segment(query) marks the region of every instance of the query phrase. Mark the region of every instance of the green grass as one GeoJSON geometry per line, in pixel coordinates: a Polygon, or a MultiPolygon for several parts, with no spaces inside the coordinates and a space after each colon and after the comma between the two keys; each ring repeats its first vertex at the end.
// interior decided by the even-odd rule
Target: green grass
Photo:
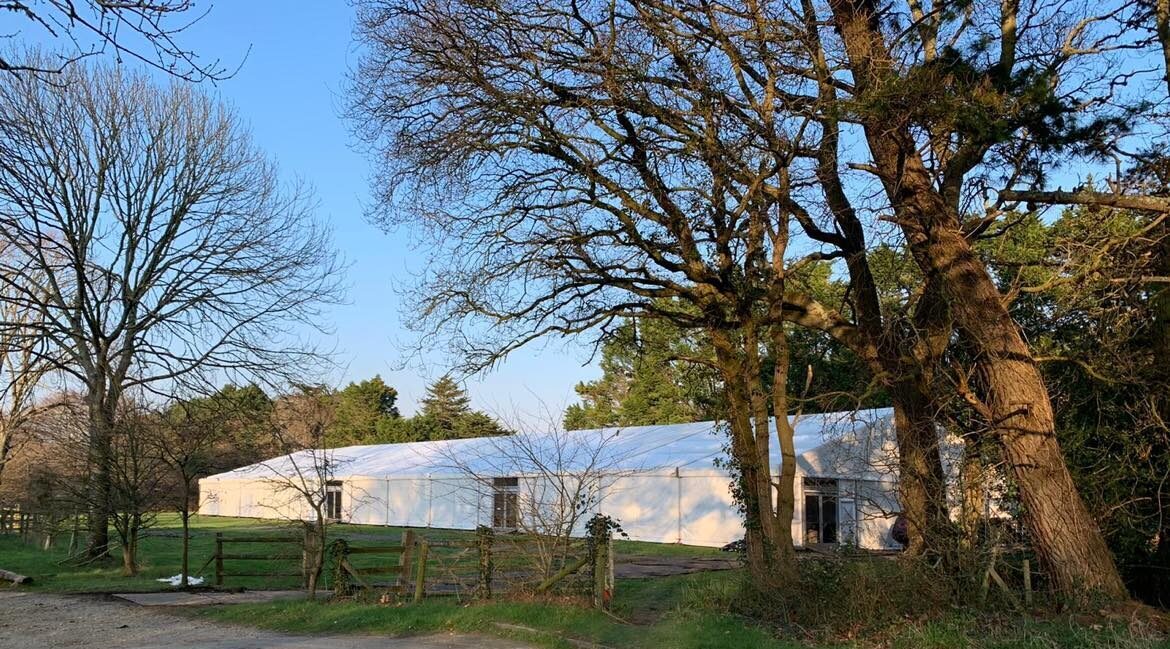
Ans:
{"type": "MultiPolygon", "coordinates": [[[[494,602],[464,605],[442,600],[430,600],[418,605],[388,606],[351,602],[279,602],[228,606],[200,610],[197,615],[219,621],[303,634],[336,633],[359,633],[401,636],[443,632],[485,633],[515,638],[545,647],[573,647],[568,638],[628,649],[736,649],[749,647],[763,649],[808,649],[834,647],[889,647],[893,649],[1155,649],[1169,646],[1163,638],[1131,631],[1122,626],[1088,627],[1066,620],[1013,619],[992,623],[961,614],[923,624],[907,624],[879,637],[846,639],[824,644],[805,637],[782,637],[734,615],[678,606],[648,624],[630,624],[587,608],[555,603],[527,602],[494,602]]],[[[626,590],[625,603],[619,594],[618,612],[629,611],[634,600],[650,593],[643,585],[621,583],[618,591],[626,590]]],[[[686,581],[691,578],[666,578],[654,581],[686,581]]],[[[677,585],[670,589],[679,594],[686,588],[677,585]]]]}
{"type": "Polygon", "coordinates": [[[241,605],[202,610],[199,614],[220,621],[298,633],[330,633],[347,632],[398,635],[413,635],[447,631],[476,632],[513,637],[547,647],[571,647],[564,637],[587,640],[610,646],[659,648],[663,647],[688,648],[757,647],[761,649],[793,648],[803,646],[773,637],[766,631],[729,616],[707,615],[671,615],[651,625],[623,624],[604,614],[583,607],[532,602],[495,602],[463,606],[440,600],[430,600],[421,604],[393,607],[347,602],[338,603],[286,602],[258,605],[241,605]],[[530,627],[535,632],[514,627],[530,627]]]}
{"type": "MultiPolygon", "coordinates": [[[[155,580],[180,573],[181,562],[181,527],[177,515],[161,514],[156,525],[141,539],[139,552],[140,574],[134,577],[122,576],[120,553],[115,549],[113,558],[97,563],[82,564],[69,560],[67,534],[56,538],[53,549],[42,551],[37,545],[24,543],[18,536],[0,534],[0,567],[33,577],[32,589],[58,592],[102,592],[167,590],[169,586],[155,580]]],[[[213,553],[215,533],[220,531],[227,537],[259,534],[290,535],[298,533],[286,525],[271,522],[263,523],[247,519],[207,517],[193,517],[190,550],[190,569],[194,575],[213,553]]],[[[275,551],[278,544],[264,544],[251,550],[258,551],[275,551]]],[[[242,580],[241,586],[257,586],[264,580],[242,580]]],[[[283,580],[280,585],[295,584],[298,580],[283,580]]],[[[212,571],[210,567],[201,574],[210,578],[212,571]]]]}
{"type": "MultiPolygon", "coordinates": [[[[0,568],[32,576],[34,589],[58,592],[118,592],[167,590],[169,586],[155,580],[180,573],[181,527],[177,514],[159,514],[155,524],[141,540],[139,553],[140,573],[137,577],[122,577],[120,556],[98,564],[79,565],[68,560],[68,535],[58,537],[54,548],[45,552],[13,535],[0,535],[0,568]]],[[[214,552],[215,533],[223,533],[225,537],[257,535],[300,535],[299,526],[279,521],[193,515],[191,527],[190,568],[193,575],[207,577],[209,585],[215,569],[210,565],[200,573],[200,568],[214,552]]],[[[352,545],[394,545],[401,540],[405,528],[336,524],[329,528],[330,538],[348,538],[352,545]]],[[[720,554],[717,549],[678,545],[625,541],[617,541],[618,556],[711,556],[720,554]]],[[[261,578],[239,577],[226,579],[225,586],[252,588],[296,588],[300,578],[261,578]]],[[[276,571],[283,572],[297,569],[300,561],[289,560],[281,562],[232,561],[227,564],[228,571],[245,569],[249,572],[276,571]]],[[[415,532],[430,540],[472,541],[475,535],[470,531],[415,528],[415,532]]],[[[278,544],[232,545],[228,551],[258,553],[289,552],[297,547],[278,544]]],[[[386,560],[384,555],[358,555],[351,562],[359,568],[386,560]]],[[[464,555],[460,569],[474,573],[475,555],[464,555]]],[[[457,549],[436,548],[431,555],[436,559],[457,554],[457,549]]]]}
{"type": "Polygon", "coordinates": [[[614,540],[615,555],[620,556],[631,556],[682,557],[718,557],[727,558],[732,555],[722,551],[718,548],[671,543],[658,543],[623,540],[614,540]]]}

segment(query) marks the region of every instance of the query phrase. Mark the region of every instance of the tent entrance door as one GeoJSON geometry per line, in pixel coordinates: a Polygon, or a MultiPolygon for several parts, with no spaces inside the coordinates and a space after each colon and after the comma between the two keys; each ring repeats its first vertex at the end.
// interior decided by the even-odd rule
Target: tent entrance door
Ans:
{"type": "Polygon", "coordinates": [[[833,545],[839,544],[839,505],[837,480],[821,478],[804,478],[804,546],[833,545]]]}
{"type": "Polygon", "coordinates": [[[519,526],[519,487],[518,478],[514,477],[493,478],[493,500],[492,527],[497,530],[504,531],[516,531],[519,526]]]}

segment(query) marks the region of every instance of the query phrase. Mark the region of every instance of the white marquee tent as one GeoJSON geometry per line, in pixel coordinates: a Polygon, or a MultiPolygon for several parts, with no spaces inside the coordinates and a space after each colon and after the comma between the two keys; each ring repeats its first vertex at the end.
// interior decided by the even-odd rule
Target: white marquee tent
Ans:
{"type": "MultiPolygon", "coordinates": [[[[743,537],[743,524],[730,495],[730,475],[721,463],[727,439],[723,423],[701,423],[615,428],[458,440],[358,446],[295,453],[200,480],[200,514],[266,518],[309,519],[312,513],[293,483],[327,482],[326,512],[332,518],[356,524],[468,529],[481,525],[510,528],[544,519],[550,502],[574,500],[615,518],[632,540],[719,546],[743,537]]],[[[805,415],[796,420],[797,478],[793,535],[798,545],[847,543],[873,549],[896,547],[889,534],[896,509],[896,446],[893,441],[891,410],[805,415]]],[[[779,450],[774,438],[771,447],[774,468],[780,464],[779,450]]]]}

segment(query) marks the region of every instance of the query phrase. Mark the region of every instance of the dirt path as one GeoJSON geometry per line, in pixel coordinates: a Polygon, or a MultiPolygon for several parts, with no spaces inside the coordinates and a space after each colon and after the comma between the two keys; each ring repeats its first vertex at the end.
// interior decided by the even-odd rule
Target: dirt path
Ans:
{"type": "Polygon", "coordinates": [[[164,648],[187,649],[527,649],[527,645],[500,639],[460,635],[442,635],[412,638],[393,638],[382,636],[295,636],[241,627],[222,625],[203,620],[177,616],[160,610],[97,597],[52,595],[26,592],[4,592],[0,589],[0,647],[7,649],[159,649],[164,648]]]}

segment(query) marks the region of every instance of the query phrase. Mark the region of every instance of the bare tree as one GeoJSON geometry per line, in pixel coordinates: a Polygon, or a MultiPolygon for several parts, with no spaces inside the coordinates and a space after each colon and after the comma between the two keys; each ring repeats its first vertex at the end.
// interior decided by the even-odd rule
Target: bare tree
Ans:
{"type": "Polygon", "coordinates": [[[460,492],[474,501],[467,504],[479,510],[485,493],[491,495],[492,527],[523,532],[531,546],[524,548],[538,574],[546,578],[565,561],[573,536],[583,534],[583,521],[594,513],[603,512],[602,500],[606,488],[622,477],[635,473],[635,468],[624,463],[616,442],[620,437],[620,429],[605,431],[565,431],[550,411],[536,425],[517,416],[505,426],[513,433],[446,448],[445,459],[468,482],[477,486],[474,490],[460,492]]]}
{"type": "Polygon", "coordinates": [[[385,158],[380,218],[393,225],[414,218],[431,227],[439,242],[431,272],[416,295],[426,318],[419,324],[429,343],[439,328],[454,333],[455,351],[472,371],[539,337],[610,330],[618,318],[661,318],[706,336],[715,359],[678,359],[709,363],[720,373],[727,396],[733,458],[742,477],[750,554],[761,575],[765,555],[792,576],[790,526],[794,455],[787,418],[778,416],[777,440],[784,458],[776,480],[768,463],[769,414],[788,413],[786,321],[825,331],[859,354],[895,391],[906,461],[902,476],[920,511],[919,526],[944,511],[936,435],[925,385],[909,348],[947,342],[949,330],[931,299],[919,310],[931,337],[895,336],[883,315],[865,258],[865,230],[845,196],[839,174],[837,112],[816,112],[818,68],[810,71],[811,100],[784,89],[791,69],[812,66],[802,46],[810,29],[801,21],[782,26],[794,43],[769,42],[759,34],[777,25],[761,7],[706,12],[682,3],[531,5],[485,8],[463,2],[436,7],[412,2],[363,2],[359,28],[372,49],[355,78],[354,112],[362,136],[385,158]],[[800,291],[799,270],[813,262],[847,258],[854,286],[850,310],[857,324],[800,291]],[[824,230],[815,222],[824,202],[835,211],[836,225],[824,230]],[[761,379],[765,351],[776,366],[769,382],[761,379]],[[477,315],[493,325],[485,332],[465,325],[477,315]],[[822,182],[825,196],[809,205],[810,188],[822,182]]]}
{"type": "MultiPolygon", "coordinates": [[[[306,331],[320,330],[319,306],[337,299],[339,268],[326,230],[312,218],[310,196],[303,187],[282,188],[275,167],[257,150],[233,111],[187,85],[153,86],[144,75],[117,69],[73,67],[63,72],[59,86],[21,78],[0,87],[0,201],[1,240],[28,262],[0,266],[0,279],[15,306],[38,314],[36,334],[65,357],[54,364],[86,388],[93,471],[90,483],[99,504],[90,514],[92,554],[106,553],[108,509],[100,505],[109,487],[109,440],[118,405],[128,389],[166,396],[189,384],[204,389],[212,378],[289,376],[325,358],[304,341],[306,331]]],[[[20,335],[23,323],[2,322],[0,331],[20,335]]]]}
{"type": "Polygon", "coordinates": [[[121,548],[123,576],[138,575],[138,547],[142,535],[154,522],[167,486],[167,466],[159,452],[160,445],[158,439],[163,432],[159,413],[149,407],[128,400],[121,405],[111,440],[110,483],[110,507],[112,524],[117,533],[121,548]]]}
{"type": "Polygon", "coordinates": [[[215,467],[215,448],[225,440],[227,424],[237,413],[231,400],[223,399],[209,403],[202,401],[178,401],[159,414],[158,433],[150,438],[155,444],[154,453],[169,469],[178,485],[178,493],[172,495],[171,504],[179,512],[182,528],[181,570],[179,586],[185,588],[189,583],[190,522],[193,502],[198,495],[197,482],[199,478],[208,475],[215,467]]]}
{"type": "Polygon", "coordinates": [[[262,504],[280,517],[297,521],[301,524],[304,535],[304,563],[305,585],[310,599],[314,598],[324,565],[329,524],[334,520],[329,511],[331,483],[339,467],[334,452],[327,444],[327,432],[334,420],[334,404],[327,389],[322,386],[299,385],[295,392],[278,399],[273,415],[273,433],[284,454],[259,464],[269,475],[264,479],[271,487],[274,500],[262,504]]]}
{"type": "Polygon", "coordinates": [[[52,352],[47,347],[47,341],[35,334],[41,325],[37,320],[39,312],[14,301],[0,298],[0,318],[12,325],[0,333],[0,481],[8,462],[30,438],[29,423],[53,403],[41,399],[45,380],[54,367],[52,352]]]}
{"type": "Polygon", "coordinates": [[[23,28],[0,35],[0,42],[11,40],[30,31],[55,43],[64,43],[68,49],[50,57],[26,56],[10,51],[0,55],[0,73],[35,75],[57,74],[73,63],[92,56],[111,54],[118,60],[131,59],[180,78],[195,81],[224,79],[231,74],[217,61],[204,61],[180,43],[180,35],[208,13],[192,15],[196,4],[190,0],[8,0],[0,5],[0,11],[21,21],[23,28]]]}
{"type": "MultiPolygon", "coordinates": [[[[766,148],[734,114],[740,106],[716,99],[725,95],[752,103],[731,78],[700,68],[693,84],[672,82],[669,68],[697,63],[662,25],[626,15],[610,5],[516,6],[369,2],[360,7],[360,29],[371,50],[355,76],[354,111],[359,131],[387,161],[378,191],[384,208],[375,214],[389,224],[417,219],[431,226],[439,242],[430,273],[418,292],[423,340],[444,329],[466,371],[486,368],[517,348],[543,336],[605,332],[625,318],[660,318],[709,337],[727,396],[732,455],[741,479],[750,560],[757,576],[768,581],[793,579],[795,568],[791,530],[795,452],[786,417],[779,417],[777,438],[783,459],[777,477],[769,461],[770,413],[788,412],[785,319],[801,317],[832,329],[841,317],[804,296],[789,296],[785,284],[790,270],[825,257],[790,245],[789,173],[795,147],[766,148]],[[769,381],[763,380],[764,355],[779,361],[769,381]]],[[[804,119],[765,125],[778,133],[798,132],[804,119]]]]}

